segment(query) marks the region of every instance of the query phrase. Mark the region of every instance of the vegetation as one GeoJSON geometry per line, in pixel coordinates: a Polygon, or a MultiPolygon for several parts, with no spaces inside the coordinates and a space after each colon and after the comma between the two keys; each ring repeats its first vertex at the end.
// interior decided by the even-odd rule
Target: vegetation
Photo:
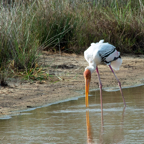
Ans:
{"type": "Polygon", "coordinates": [[[20,0],[10,0],[6,1],[4,0],[0,0],[0,11],[0,70],[3,71],[7,69],[11,66],[18,70],[23,70],[27,73],[33,68],[35,69],[37,62],[38,55],[41,50],[47,50],[69,52],[81,53],[89,46],[91,42],[96,42],[102,39],[116,46],[118,50],[122,52],[133,53],[137,53],[144,54],[144,4],[143,6],[144,0],[99,0],[34,0],[30,1],[28,0],[24,1],[20,0]]]}

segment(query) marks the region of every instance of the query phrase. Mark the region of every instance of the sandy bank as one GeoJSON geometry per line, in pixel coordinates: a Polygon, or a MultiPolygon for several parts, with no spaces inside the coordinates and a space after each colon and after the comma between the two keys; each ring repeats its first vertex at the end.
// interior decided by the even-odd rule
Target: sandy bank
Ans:
{"type": "MultiPolygon", "coordinates": [[[[51,78],[48,80],[41,83],[37,81],[31,82],[24,81],[16,79],[12,79],[8,81],[9,87],[3,88],[5,87],[0,87],[0,116],[7,115],[15,113],[14,111],[18,110],[22,110],[33,107],[40,106],[46,104],[73,97],[80,96],[82,91],[84,91],[84,82],[83,73],[84,69],[88,64],[84,59],[82,55],[68,54],[59,55],[57,54],[49,54],[45,52],[40,59],[40,64],[42,64],[44,68],[45,72],[55,76],[55,79],[51,78]]],[[[144,83],[144,56],[133,56],[125,55],[121,57],[123,58],[123,63],[119,71],[116,71],[116,74],[120,81],[121,81],[122,87],[136,85],[144,83]]],[[[100,65],[99,70],[102,82],[104,88],[107,87],[117,87],[117,82],[114,77],[109,68],[105,65],[100,65]]],[[[94,89],[98,88],[98,81],[96,73],[93,73],[91,82],[90,89],[94,89]]]]}

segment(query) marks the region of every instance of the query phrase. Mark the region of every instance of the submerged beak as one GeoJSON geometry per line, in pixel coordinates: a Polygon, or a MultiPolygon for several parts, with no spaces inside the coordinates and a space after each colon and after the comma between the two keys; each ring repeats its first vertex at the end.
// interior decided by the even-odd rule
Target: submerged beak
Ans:
{"type": "Polygon", "coordinates": [[[89,91],[90,79],[86,78],[85,79],[85,103],[87,108],[88,106],[88,95],[89,91]]]}

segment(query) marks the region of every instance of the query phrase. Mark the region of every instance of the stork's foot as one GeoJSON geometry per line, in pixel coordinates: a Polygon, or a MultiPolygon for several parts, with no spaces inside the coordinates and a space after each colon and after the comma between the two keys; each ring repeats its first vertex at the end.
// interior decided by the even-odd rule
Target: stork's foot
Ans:
{"type": "Polygon", "coordinates": [[[123,100],[125,106],[126,108],[126,104],[125,101],[121,87],[121,83],[119,81],[118,83],[120,90],[123,100]]]}
{"type": "Polygon", "coordinates": [[[103,108],[102,95],[102,84],[100,79],[99,70],[98,72],[98,67],[96,67],[96,71],[98,76],[99,84],[100,91],[100,95],[101,107],[101,111],[103,115],[103,108]]]}

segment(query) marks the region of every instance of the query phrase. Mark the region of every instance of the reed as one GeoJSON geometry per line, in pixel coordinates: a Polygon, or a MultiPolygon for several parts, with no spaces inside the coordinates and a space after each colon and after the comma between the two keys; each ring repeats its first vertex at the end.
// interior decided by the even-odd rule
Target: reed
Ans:
{"type": "Polygon", "coordinates": [[[1,0],[0,4],[0,64],[1,70],[6,67],[9,62],[14,61],[14,67],[18,69],[22,69],[27,70],[34,67],[37,62],[38,55],[41,50],[46,50],[59,51],[81,53],[93,42],[96,42],[102,39],[116,46],[118,50],[122,52],[133,53],[137,53],[144,54],[144,26],[144,0],[126,0],[128,1],[122,0],[64,0],[44,0],[22,1],[18,0],[12,1],[6,2],[8,1],[1,0]]]}

